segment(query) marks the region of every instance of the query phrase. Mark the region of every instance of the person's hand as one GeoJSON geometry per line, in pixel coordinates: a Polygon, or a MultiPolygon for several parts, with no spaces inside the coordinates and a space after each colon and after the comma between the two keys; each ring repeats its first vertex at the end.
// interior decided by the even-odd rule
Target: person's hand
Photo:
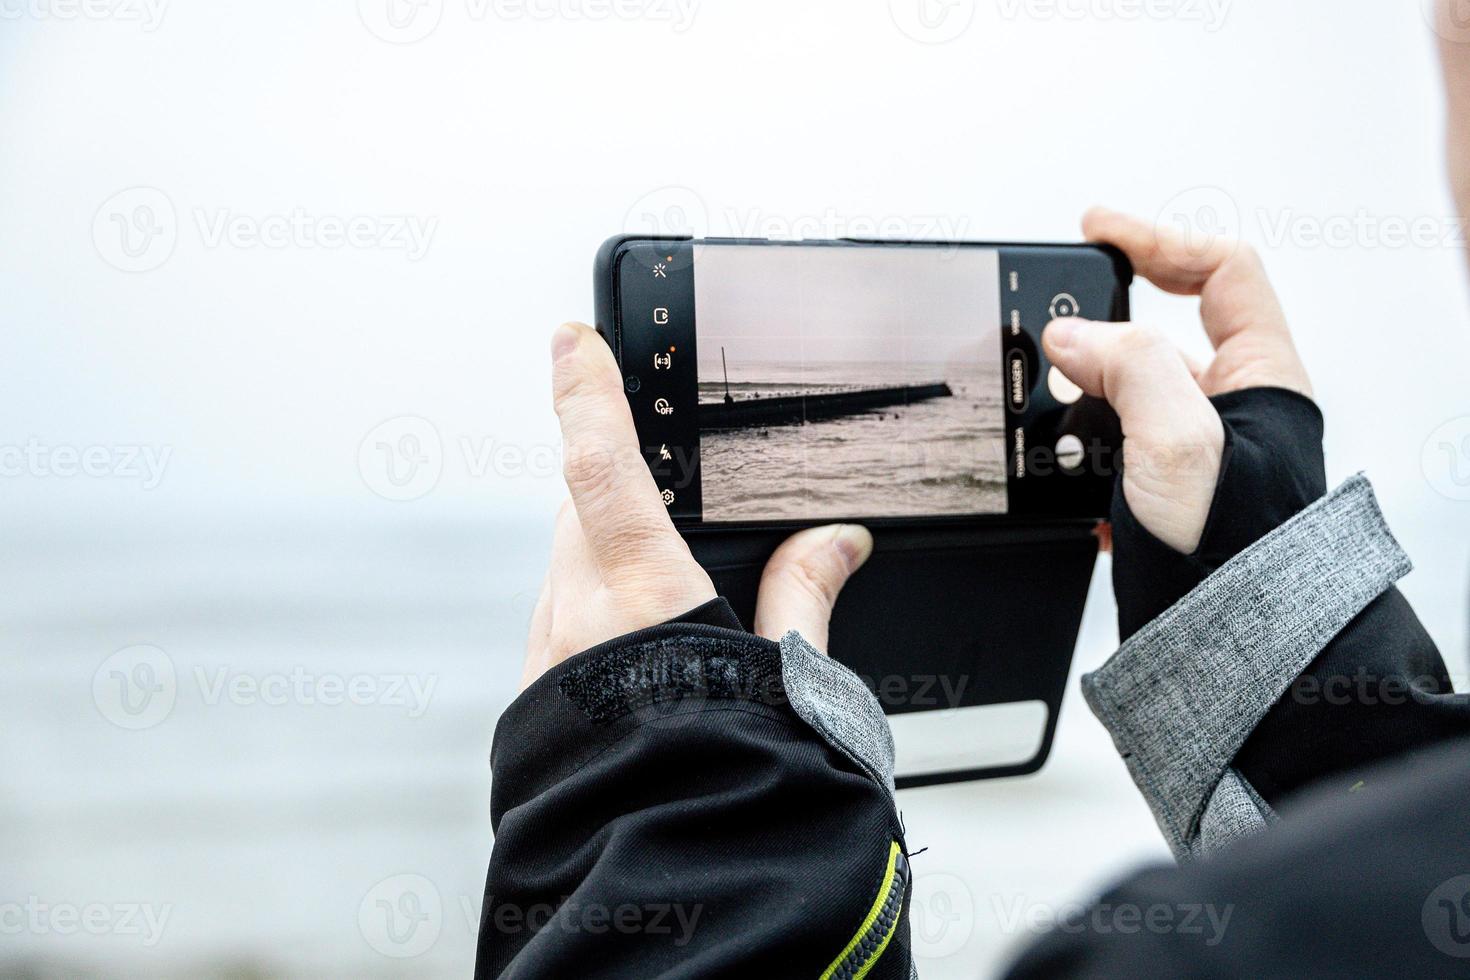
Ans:
{"type": "MultiPolygon", "coordinates": [[[[606,343],[589,326],[568,323],[557,329],[552,341],[553,400],[564,438],[564,473],[571,497],[558,516],[549,572],[532,616],[522,690],[551,668],[579,652],[626,633],[653,626],[694,609],[717,595],[712,583],[676,531],[641,453],[618,367],[606,343]]],[[[818,649],[825,648],[831,609],[841,588],[872,551],[872,536],[862,527],[840,526],[805,530],[783,543],[767,565],[760,586],[755,629],[772,640],[795,628],[818,649]]]]}
{"type": "Polygon", "coordinates": [[[1127,503],[1140,524],[1161,541],[1182,554],[1191,554],[1200,543],[1218,480],[1224,444],[1224,428],[1210,397],[1251,388],[1276,387],[1311,396],[1310,382],[1294,346],[1283,312],[1256,252],[1247,245],[1220,238],[1200,247],[1170,228],[1156,228],[1135,218],[1100,208],[1087,213],[1082,226],[1088,240],[1113,245],[1126,254],[1139,274],[1167,292],[1200,297],[1200,317],[1216,353],[1210,364],[1195,365],[1156,328],[1134,324],[1099,323],[1075,318],[1055,320],[1043,331],[1045,353],[1062,372],[1089,394],[1107,399],[1120,416],[1125,438],[1123,490],[1127,503]]]}

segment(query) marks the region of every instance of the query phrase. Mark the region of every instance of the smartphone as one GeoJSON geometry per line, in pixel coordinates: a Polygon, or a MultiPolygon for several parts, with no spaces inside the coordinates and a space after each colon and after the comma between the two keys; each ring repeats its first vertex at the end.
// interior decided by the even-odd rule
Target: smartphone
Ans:
{"type": "Polygon", "coordinates": [[[1088,396],[1048,362],[1040,342],[1041,330],[1054,317],[1077,315],[1096,320],[1127,320],[1132,269],[1123,254],[1103,246],[914,241],[685,239],[620,236],[605,242],[594,263],[598,329],[615,350],[643,452],[677,525],[791,526],[849,520],[875,524],[1102,518],[1108,513],[1122,435],[1115,415],[1104,401],[1088,396]]]}

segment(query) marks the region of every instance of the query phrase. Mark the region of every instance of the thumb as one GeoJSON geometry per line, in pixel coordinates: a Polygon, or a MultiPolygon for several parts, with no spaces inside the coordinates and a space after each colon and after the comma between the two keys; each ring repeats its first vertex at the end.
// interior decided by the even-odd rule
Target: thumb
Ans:
{"type": "Polygon", "coordinates": [[[831,613],[838,595],[850,576],[867,561],[873,550],[873,537],[866,528],[855,525],[835,525],[804,530],[787,539],[777,550],[767,564],[760,583],[755,620],[755,633],[777,641],[788,631],[797,630],[815,648],[825,651],[831,613]]]}
{"type": "Polygon", "coordinates": [[[1183,353],[1158,330],[1130,323],[1102,323],[1069,317],[1051,322],[1042,334],[1045,352],[1063,374],[1089,394],[1107,400],[1118,414],[1129,437],[1153,435],[1158,428],[1169,430],[1183,417],[1214,413],[1183,353]]]}
{"type": "Polygon", "coordinates": [[[1124,434],[1124,488],[1128,504],[1142,524],[1169,546],[1187,555],[1195,549],[1202,535],[1220,471],[1224,434],[1220,417],[1200,387],[1184,355],[1158,331],[1133,324],[1106,324],[1074,319],[1054,320],[1043,332],[1044,351],[1061,372],[1089,394],[1106,399],[1119,416],[1124,434]]]}

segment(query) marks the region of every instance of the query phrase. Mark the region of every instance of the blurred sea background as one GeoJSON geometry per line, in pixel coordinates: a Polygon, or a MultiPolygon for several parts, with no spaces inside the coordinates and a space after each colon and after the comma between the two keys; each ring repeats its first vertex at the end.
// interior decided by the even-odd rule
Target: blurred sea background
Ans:
{"type": "MultiPolygon", "coordinates": [[[[1463,244],[1444,183],[1433,34],[1415,4],[1180,4],[1127,20],[1096,6],[954,3],[927,21],[902,0],[649,4],[640,18],[513,15],[516,6],[427,1],[388,18],[383,4],[174,3],[10,6],[0,27],[0,805],[0,975],[50,977],[467,976],[490,844],[488,754],[497,715],[510,700],[563,486],[546,370],[549,331],[564,318],[591,319],[590,262],[601,239],[623,230],[1075,241],[1079,215],[1095,201],[1244,238],[1261,249],[1324,407],[1331,481],[1365,469],[1417,569],[1402,585],[1460,678],[1465,674],[1470,474],[1470,316],[1463,244]]],[[[1049,765],[1037,777],[900,794],[917,859],[916,948],[925,980],[990,974],[1042,923],[1139,861],[1167,857],[1156,828],[1073,685],[1049,765]]],[[[1099,562],[1072,674],[1098,666],[1117,644],[1106,559],[1099,562]]],[[[1198,353],[1197,303],[1138,284],[1134,313],[1198,353]]]]}

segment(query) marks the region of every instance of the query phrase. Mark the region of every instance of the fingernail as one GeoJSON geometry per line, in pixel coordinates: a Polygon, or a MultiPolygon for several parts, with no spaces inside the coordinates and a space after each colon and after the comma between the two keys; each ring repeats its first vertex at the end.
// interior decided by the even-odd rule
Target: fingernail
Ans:
{"type": "Polygon", "coordinates": [[[833,544],[847,563],[849,574],[858,570],[872,554],[874,543],[872,535],[865,527],[858,525],[839,525],[833,539],[833,544]]]}
{"type": "Polygon", "coordinates": [[[575,349],[579,341],[579,331],[570,324],[561,324],[553,334],[551,349],[553,361],[558,361],[575,349]]]}
{"type": "Polygon", "coordinates": [[[1076,339],[1079,328],[1077,321],[1070,319],[1059,319],[1051,322],[1044,330],[1044,341],[1055,349],[1062,349],[1070,346],[1076,339]]]}

